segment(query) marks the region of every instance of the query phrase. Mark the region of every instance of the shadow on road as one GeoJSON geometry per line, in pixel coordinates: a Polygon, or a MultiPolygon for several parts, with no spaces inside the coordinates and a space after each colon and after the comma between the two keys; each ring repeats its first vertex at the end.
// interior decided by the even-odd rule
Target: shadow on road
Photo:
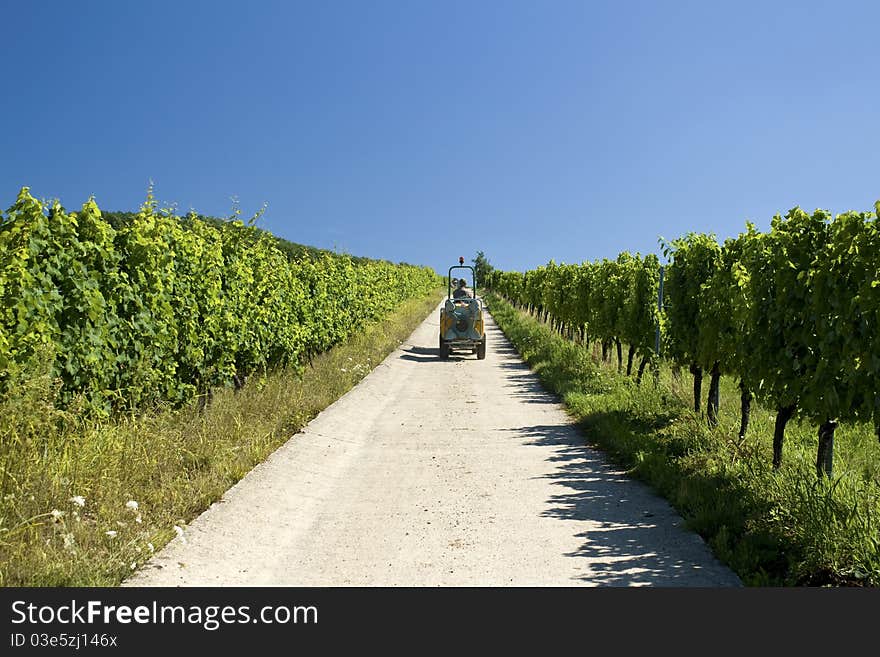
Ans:
{"type": "Polygon", "coordinates": [[[557,396],[545,390],[537,379],[525,365],[524,368],[515,367],[511,363],[508,369],[519,372],[518,374],[507,374],[505,387],[512,389],[512,395],[524,403],[541,404],[558,404],[562,401],[557,396]]]}
{"type": "MultiPolygon", "coordinates": [[[[610,465],[602,453],[589,447],[577,425],[565,423],[528,426],[507,429],[521,444],[549,449],[547,461],[556,465],[544,477],[560,488],[558,493],[550,497],[542,516],[581,523],[583,530],[574,535],[583,542],[579,548],[565,556],[586,561],[582,580],[598,586],[694,586],[697,581],[703,586],[736,585],[736,576],[711,575],[694,562],[680,558],[680,554],[698,554],[699,537],[679,526],[683,522],[676,512],[646,486],[610,465]]],[[[523,402],[537,404],[561,404],[561,398],[544,388],[538,377],[497,327],[487,328],[497,345],[495,352],[511,356],[499,364],[505,371],[506,386],[523,402]]],[[[673,416],[658,417],[647,427],[643,421],[620,410],[599,413],[588,419],[591,425],[613,420],[629,427],[636,433],[647,433],[667,424],[673,416]]]]}
{"type": "MultiPolygon", "coordinates": [[[[584,523],[585,530],[575,535],[583,541],[581,548],[565,556],[589,559],[589,572],[580,578],[598,586],[693,586],[695,578],[700,578],[700,567],[670,554],[700,539],[675,525],[681,520],[667,506],[657,519],[647,507],[656,510],[654,495],[646,489],[633,494],[634,482],[623,473],[610,467],[600,454],[588,448],[575,425],[529,425],[508,430],[525,444],[552,450],[547,460],[556,464],[553,471],[544,476],[560,487],[560,493],[550,497],[547,510],[541,516],[584,523]]],[[[706,576],[704,586],[711,586],[710,577],[706,576]]]]}
{"type": "Polygon", "coordinates": [[[441,362],[476,359],[476,355],[468,352],[451,352],[447,359],[441,359],[439,355],[439,347],[429,347],[413,346],[403,350],[405,352],[398,357],[403,360],[407,360],[417,362],[441,362]]]}
{"type": "MultiPolygon", "coordinates": [[[[493,345],[493,352],[498,355],[503,356],[507,356],[519,358],[519,353],[508,343],[505,344],[493,345]]],[[[486,332],[489,334],[489,331],[486,332]]]]}

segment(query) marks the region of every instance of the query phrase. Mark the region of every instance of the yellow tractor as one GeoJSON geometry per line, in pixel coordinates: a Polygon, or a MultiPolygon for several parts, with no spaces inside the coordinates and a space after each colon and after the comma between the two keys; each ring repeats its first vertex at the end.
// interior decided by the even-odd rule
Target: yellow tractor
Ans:
{"type": "Polygon", "coordinates": [[[477,359],[484,360],[486,353],[486,339],[482,300],[477,298],[475,271],[473,267],[464,265],[464,258],[460,257],[458,266],[450,267],[448,273],[448,292],[446,301],[440,311],[440,325],[439,348],[440,358],[444,359],[449,357],[451,351],[466,351],[477,355],[477,359]],[[471,270],[472,288],[467,289],[467,280],[452,277],[453,270],[471,270]]]}

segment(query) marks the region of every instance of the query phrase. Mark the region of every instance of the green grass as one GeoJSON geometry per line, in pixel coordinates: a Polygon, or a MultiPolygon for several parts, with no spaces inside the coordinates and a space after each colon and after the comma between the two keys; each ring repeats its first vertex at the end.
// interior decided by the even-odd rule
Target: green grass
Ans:
{"type": "Polygon", "coordinates": [[[231,486],[336,399],[343,395],[412,333],[441,299],[439,290],[428,297],[405,303],[393,314],[314,360],[301,377],[283,369],[252,380],[242,390],[220,389],[203,410],[196,403],[179,410],[161,409],[135,417],[95,423],[73,410],[59,411],[53,404],[57,386],[46,374],[37,372],[0,404],[0,586],[115,586],[176,534],[175,525],[181,528],[220,497],[231,486]],[[81,496],[84,506],[71,500],[81,496]]]}
{"type": "MultiPolygon", "coordinates": [[[[775,414],[753,403],[749,432],[743,440],[738,439],[740,395],[735,381],[722,378],[719,426],[711,431],[704,417],[693,413],[692,378],[685,370],[677,380],[668,364],[661,364],[656,383],[648,371],[640,385],[616,371],[616,360],[603,364],[594,349],[560,337],[545,324],[489,294],[493,318],[548,388],[559,395],[590,443],[602,449],[633,476],[647,482],[676,507],[690,528],[702,535],[718,557],[730,566],[748,586],[880,586],[880,446],[871,426],[841,424],[835,437],[834,476],[830,481],[819,481],[815,469],[818,427],[793,419],[787,428],[783,466],[777,471],[772,470],[772,437],[775,414]]],[[[703,408],[709,379],[704,380],[703,408]]]]}

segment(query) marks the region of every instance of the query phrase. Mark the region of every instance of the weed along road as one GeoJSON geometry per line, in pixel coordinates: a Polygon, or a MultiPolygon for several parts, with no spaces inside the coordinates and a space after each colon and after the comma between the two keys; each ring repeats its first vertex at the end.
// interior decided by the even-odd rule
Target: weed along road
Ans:
{"type": "Polygon", "coordinates": [[[129,586],[473,586],[740,586],[739,578],[717,561],[699,536],[683,528],[681,519],[662,498],[607,464],[602,454],[588,447],[557,400],[544,391],[487,314],[487,357],[454,353],[446,361],[438,358],[438,308],[417,328],[412,337],[356,386],[238,483],[123,584],[129,586]]]}

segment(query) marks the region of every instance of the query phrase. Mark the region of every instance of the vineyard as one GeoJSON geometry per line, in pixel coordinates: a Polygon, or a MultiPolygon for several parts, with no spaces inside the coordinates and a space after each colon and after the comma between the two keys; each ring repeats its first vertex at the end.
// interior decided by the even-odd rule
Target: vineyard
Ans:
{"type": "Polygon", "coordinates": [[[405,338],[437,302],[440,281],[433,269],[332,253],[287,242],[235,215],[227,221],[159,210],[151,194],[139,213],[103,213],[92,199],[75,212],[35,199],[25,187],[0,221],[0,585],[114,585],[321,411],[352,387],[405,338]]]}
{"type": "Polygon", "coordinates": [[[677,506],[720,557],[752,585],[876,585],[880,580],[880,387],[880,229],[876,212],[807,213],[796,207],[784,216],[775,215],[766,233],[748,223],[744,232],[719,244],[714,235],[690,233],[673,241],[660,240],[669,264],[662,266],[657,256],[622,253],[616,258],[576,265],[551,263],[526,272],[491,270],[485,277],[497,298],[492,315],[549,389],[559,394],[587,435],[636,477],[645,480],[677,506]]]}
{"type": "MultiPolygon", "coordinates": [[[[578,523],[603,518],[610,506],[583,501],[598,476],[568,435],[570,417],[556,426],[523,400],[542,400],[511,348],[480,362],[437,358],[435,317],[440,281],[433,269],[341,255],[285,243],[249,221],[224,221],[160,210],[151,195],[138,213],[103,213],[92,199],[75,212],[34,198],[25,187],[0,222],[0,585],[117,585],[282,445],[310,442],[289,440],[398,348],[383,385],[362,391],[371,409],[349,401],[348,414],[327,420],[353,434],[329,450],[337,429],[309,434],[320,450],[302,456],[304,500],[318,484],[330,486],[362,476],[370,480],[378,514],[411,497],[411,477],[396,471],[401,489],[386,489],[397,458],[432,474],[416,479],[425,501],[408,508],[430,537],[440,524],[419,520],[444,494],[483,491],[483,474],[471,480],[461,474],[498,468],[494,476],[515,485],[482,511],[511,502],[510,513],[529,497],[505,460],[514,452],[531,463],[533,483],[553,479],[554,492],[530,488],[532,516],[519,515],[520,540],[541,545],[547,531],[556,536],[562,574],[572,553],[604,559],[597,542],[642,564],[658,583],[679,576],[669,543],[647,544],[607,532],[586,534],[542,523],[555,516],[578,523]],[[449,416],[467,413],[485,454],[479,469],[448,426],[449,416]],[[311,459],[338,458],[336,477],[325,478],[311,459]],[[375,453],[364,460],[340,458],[359,441],[375,453]],[[442,490],[421,487],[438,472],[442,490]],[[438,468],[438,453],[450,457],[449,468],[438,468]],[[571,488],[569,500],[555,491],[558,484],[571,488]]],[[[493,270],[480,252],[475,264],[492,318],[548,389],[559,394],[590,439],[669,500],[723,561],[751,585],[870,585],[880,583],[880,388],[880,230],[876,212],[831,214],[794,209],[761,232],[749,224],[741,235],[719,243],[715,236],[693,233],[662,244],[666,265],[657,256],[634,253],[582,264],[548,264],[523,273],[493,270]]],[[[635,507],[616,532],[651,532],[654,513],[635,507]]],[[[340,485],[325,501],[336,515],[338,496],[358,501],[362,491],[340,485]]],[[[480,544],[485,521],[469,506],[435,505],[473,515],[475,542],[480,544]]],[[[266,560],[291,542],[284,517],[266,560]]],[[[376,536],[379,551],[396,546],[366,522],[363,538],[376,536]]],[[[284,496],[288,471],[266,493],[284,496]]],[[[623,489],[593,498],[628,502],[623,489]]],[[[372,517],[362,509],[340,514],[352,521],[372,517]]],[[[622,581],[610,570],[587,581],[622,581]]],[[[341,533],[339,548],[348,559],[348,533],[341,533]]],[[[456,545],[451,534],[436,544],[456,545]]]]}
{"type": "Polygon", "coordinates": [[[774,216],[769,232],[762,233],[749,224],[745,232],[720,244],[713,235],[691,233],[662,245],[670,264],[662,268],[663,282],[661,301],[661,266],[657,256],[622,253],[615,259],[574,265],[550,263],[525,273],[492,271],[487,282],[492,289],[551,324],[562,333],[587,343],[595,342],[604,361],[616,350],[618,370],[624,371],[623,346],[627,346],[625,371],[640,383],[647,365],[656,370],[660,356],[671,361],[676,372],[686,369],[693,375],[694,411],[700,413],[704,373],[710,377],[705,413],[710,427],[717,423],[721,374],[737,378],[741,393],[740,438],[747,432],[753,398],[776,412],[773,452],[773,467],[781,467],[785,427],[794,415],[801,416],[817,425],[818,446],[815,465],[819,476],[832,477],[834,432],[840,422],[869,421],[880,439],[880,247],[880,229],[875,212],[850,212],[833,217],[821,209],[811,215],[796,207],[784,216],[774,216]]]}
{"type": "Polygon", "coordinates": [[[183,218],[159,210],[151,195],[141,210],[114,228],[91,199],[77,212],[66,212],[58,202],[44,205],[23,188],[14,205],[0,219],[0,395],[20,383],[42,360],[51,363],[51,374],[62,381],[57,402],[66,407],[76,400],[91,412],[104,415],[145,408],[158,403],[178,404],[222,386],[241,387],[251,374],[287,364],[295,369],[396,307],[401,301],[426,294],[438,284],[431,269],[325,254],[288,258],[272,235],[240,220],[210,223],[192,215],[183,218]]]}

